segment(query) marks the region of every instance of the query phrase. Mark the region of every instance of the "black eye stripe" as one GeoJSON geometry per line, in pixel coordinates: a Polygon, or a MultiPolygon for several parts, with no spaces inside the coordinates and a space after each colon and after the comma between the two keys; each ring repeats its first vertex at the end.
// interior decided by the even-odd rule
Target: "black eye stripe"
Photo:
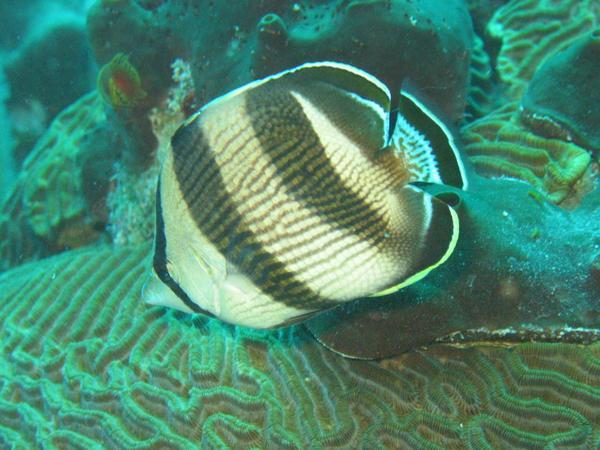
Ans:
{"type": "Polygon", "coordinates": [[[173,280],[168,271],[167,266],[165,228],[162,216],[162,207],[160,193],[160,179],[159,179],[156,196],[156,224],[155,251],[153,261],[153,266],[156,274],[162,282],[168,286],[183,302],[183,303],[193,311],[204,314],[211,317],[216,317],[211,313],[201,308],[197,304],[193,302],[181,287],[173,280]]]}

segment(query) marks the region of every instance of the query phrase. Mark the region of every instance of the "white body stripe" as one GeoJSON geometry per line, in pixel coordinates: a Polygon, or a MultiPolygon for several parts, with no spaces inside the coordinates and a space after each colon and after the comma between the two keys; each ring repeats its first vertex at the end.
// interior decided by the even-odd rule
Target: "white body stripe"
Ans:
{"type": "MultiPolygon", "coordinates": [[[[357,283],[356,272],[375,258],[377,251],[357,236],[334,227],[309,209],[291,193],[267,155],[262,154],[259,141],[251,135],[252,131],[250,120],[244,108],[243,96],[240,96],[209,112],[203,121],[203,133],[207,138],[210,147],[222,149],[215,155],[218,161],[232,153],[236,154],[233,161],[221,167],[221,173],[225,180],[225,187],[232,187],[228,192],[245,224],[256,237],[265,250],[275,255],[295,277],[323,297],[343,301],[372,293],[373,274],[365,275],[363,291],[357,283]],[[269,183],[261,187],[258,192],[251,190],[245,172],[238,169],[248,160],[254,161],[253,166],[261,168],[261,179],[270,179],[269,183]],[[219,115],[225,114],[235,126],[218,133],[211,124],[216,123],[209,117],[212,113],[219,115]],[[232,136],[244,129],[248,130],[232,140],[232,136]],[[230,145],[234,151],[223,149],[223,145],[230,145]],[[265,214],[266,210],[276,208],[269,215],[265,214]],[[300,239],[303,245],[294,246],[300,239]],[[247,142],[242,148],[239,142],[247,142]],[[296,234],[295,238],[285,237],[296,234]],[[360,260],[356,255],[364,255],[360,260]],[[324,270],[325,263],[329,270],[324,270]]],[[[311,106],[306,106],[305,114],[311,119],[319,120],[319,124],[311,123],[320,137],[324,133],[335,133],[336,137],[343,137],[336,146],[329,145],[326,151],[335,165],[342,151],[348,151],[348,145],[353,145],[352,153],[360,154],[360,150],[350,142],[320,113],[311,106]]],[[[354,160],[356,164],[372,164],[362,155],[360,161],[354,160]]],[[[293,94],[300,103],[308,101],[298,93],[293,94]]]]}
{"type": "MultiPolygon", "coordinates": [[[[310,311],[287,306],[266,296],[246,277],[238,272],[203,234],[196,225],[184,200],[172,168],[172,153],[165,161],[161,175],[161,193],[165,231],[167,238],[167,254],[169,274],[196,304],[225,321],[255,328],[267,328],[277,326],[289,319],[310,311]]],[[[173,307],[185,311],[190,311],[182,300],[172,294],[159,289],[149,283],[145,298],[150,303],[173,307]]]]}
{"type": "Polygon", "coordinates": [[[389,142],[389,113],[379,104],[373,101],[360,96],[354,93],[350,92],[345,92],[345,94],[352,98],[355,101],[367,107],[372,110],[380,117],[383,122],[385,126],[385,130],[384,142],[389,142]]]}
{"type": "MultiPolygon", "coordinates": [[[[348,170],[338,171],[338,174],[342,179],[346,188],[352,191],[359,197],[365,199],[373,193],[360,191],[362,186],[374,186],[370,183],[363,181],[359,183],[348,177],[357,174],[362,177],[375,176],[375,172],[379,170],[374,164],[356,144],[345,136],[312,102],[297,92],[291,93],[301,105],[305,114],[310,121],[313,128],[321,138],[321,142],[324,147],[325,153],[330,160],[333,167],[341,167],[347,164],[353,166],[348,170]]],[[[356,288],[356,284],[368,286],[373,290],[373,285],[378,284],[378,277],[384,274],[389,277],[390,272],[389,267],[394,267],[394,271],[400,274],[407,270],[407,266],[401,262],[389,259],[375,248],[365,247],[365,264],[368,255],[373,257],[369,268],[360,263],[348,273],[349,279],[340,280],[340,284],[348,283],[356,288]]],[[[382,194],[380,207],[385,208],[386,197],[382,194]]],[[[356,235],[356,245],[366,245],[356,235]]],[[[358,293],[354,290],[354,297],[368,295],[364,293],[358,293]]],[[[380,278],[381,283],[385,282],[380,278]]]]}

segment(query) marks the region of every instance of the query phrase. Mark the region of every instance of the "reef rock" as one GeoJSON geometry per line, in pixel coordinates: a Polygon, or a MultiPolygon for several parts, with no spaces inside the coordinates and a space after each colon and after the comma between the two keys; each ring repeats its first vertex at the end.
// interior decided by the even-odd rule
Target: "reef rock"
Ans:
{"type": "Polygon", "coordinates": [[[390,1],[355,0],[348,2],[330,2],[320,5],[307,3],[292,17],[288,14],[281,17],[271,14],[263,16],[258,24],[258,50],[255,56],[254,70],[260,77],[307,61],[332,60],[353,64],[376,76],[387,84],[392,92],[398,91],[403,78],[408,78],[448,116],[455,121],[461,118],[464,110],[472,43],[472,27],[467,8],[463,1],[447,1],[441,9],[438,1],[424,0],[410,2],[390,1]]]}
{"type": "Polygon", "coordinates": [[[216,2],[166,0],[150,2],[133,1],[125,2],[100,1],[89,11],[88,22],[92,44],[99,62],[103,65],[119,52],[128,53],[134,66],[144,68],[141,77],[144,89],[152,96],[158,99],[170,82],[170,65],[177,57],[191,62],[197,101],[201,104],[249,81],[308,61],[329,60],[351,63],[374,74],[397,90],[404,77],[408,77],[454,121],[461,119],[465,105],[472,43],[472,27],[466,4],[461,0],[448,1],[443,9],[434,0],[417,0],[410,2],[394,0],[332,0],[324,2],[289,2],[261,1],[228,3],[216,2]]]}
{"type": "Polygon", "coordinates": [[[587,36],[583,37],[550,58],[536,71],[521,102],[523,108],[522,117],[536,133],[550,137],[555,137],[574,142],[599,154],[600,152],[600,27],[587,36]]]}
{"type": "Polygon", "coordinates": [[[526,89],[529,81],[538,67],[555,52],[568,46],[580,37],[589,33],[600,24],[600,11],[597,0],[511,0],[506,4],[498,9],[488,24],[487,32],[491,38],[495,39],[500,47],[496,67],[499,80],[505,85],[507,94],[510,100],[518,101],[526,89]]]}

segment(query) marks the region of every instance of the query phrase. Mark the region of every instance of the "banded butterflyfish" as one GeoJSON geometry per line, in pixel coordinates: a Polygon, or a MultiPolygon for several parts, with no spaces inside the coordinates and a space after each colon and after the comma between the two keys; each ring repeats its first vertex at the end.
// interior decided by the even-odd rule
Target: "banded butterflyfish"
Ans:
{"type": "Polygon", "coordinates": [[[465,188],[464,168],[448,131],[416,98],[404,93],[393,111],[389,89],[373,76],[351,65],[329,62],[307,64],[252,82],[212,101],[184,122],[175,134],[161,170],[157,193],[155,248],[152,275],[142,294],[147,303],[170,306],[190,313],[201,312],[230,323],[257,328],[268,328],[294,324],[315,314],[357,298],[388,294],[417,281],[449,258],[459,237],[459,221],[454,209],[411,184],[416,181],[443,183],[448,181],[465,188]],[[424,125],[436,131],[423,133],[424,125]]]}

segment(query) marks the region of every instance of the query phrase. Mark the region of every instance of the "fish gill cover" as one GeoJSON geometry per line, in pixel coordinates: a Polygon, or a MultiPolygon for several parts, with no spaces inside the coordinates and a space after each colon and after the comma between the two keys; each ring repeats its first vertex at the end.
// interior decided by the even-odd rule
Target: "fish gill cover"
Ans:
{"type": "MultiPolygon", "coordinates": [[[[595,0],[453,0],[449,2],[388,0],[268,1],[99,0],[92,2],[3,1],[0,44],[7,89],[0,122],[13,138],[1,147],[3,184],[10,159],[16,164],[16,178],[0,208],[0,446],[19,448],[332,448],[597,448],[600,444],[600,226],[599,152],[595,129],[598,61],[596,57],[600,10],[595,0]],[[418,187],[452,204],[460,221],[460,236],[453,255],[425,279],[388,297],[365,299],[331,311],[304,324],[272,331],[256,331],[143,303],[140,292],[151,270],[157,177],[178,126],[208,102],[247,83],[308,62],[331,61],[357,67],[387,85],[395,103],[401,89],[424,105],[428,116],[454,135],[470,183],[467,190],[431,185],[418,187]]],[[[432,136],[424,128],[412,136],[432,136]]]]}

